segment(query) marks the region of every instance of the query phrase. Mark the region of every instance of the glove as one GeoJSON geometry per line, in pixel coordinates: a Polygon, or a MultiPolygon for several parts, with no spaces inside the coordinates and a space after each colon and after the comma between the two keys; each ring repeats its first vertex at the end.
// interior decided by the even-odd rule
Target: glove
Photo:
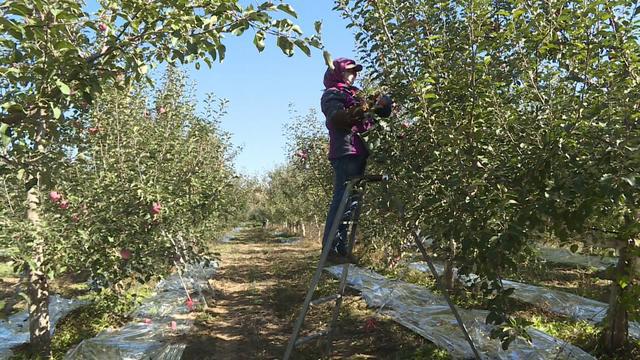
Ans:
{"type": "Polygon", "coordinates": [[[333,116],[330,121],[335,127],[339,129],[346,130],[350,129],[360,121],[364,119],[367,110],[366,106],[361,105],[357,105],[343,110],[337,111],[333,116]]]}
{"type": "Polygon", "coordinates": [[[390,96],[386,95],[379,95],[377,99],[373,108],[374,113],[379,116],[385,118],[390,117],[392,110],[393,101],[390,96]]]}

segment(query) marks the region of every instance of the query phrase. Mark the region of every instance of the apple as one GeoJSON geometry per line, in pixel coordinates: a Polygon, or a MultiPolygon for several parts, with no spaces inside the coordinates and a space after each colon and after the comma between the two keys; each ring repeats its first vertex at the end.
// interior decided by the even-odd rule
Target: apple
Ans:
{"type": "Polygon", "coordinates": [[[108,30],[108,26],[105,24],[104,23],[100,23],[98,26],[98,30],[101,32],[106,32],[108,30]]]}
{"type": "Polygon", "coordinates": [[[161,211],[162,207],[160,202],[156,202],[152,204],[151,211],[152,214],[155,215],[159,214],[161,211]]]}
{"type": "Polygon", "coordinates": [[[189,296],[185,302],[185,304],[187,308],[189,311],[193,311],[194,307],[194,302],[189,296]]]}
{"type": "Polygon", "coordinates": [[[120,250],[120,255],[122,259],[126,260],[130,259],[132,254],[131,253],[128,249],[123,248],[123,249],[120,250]]]}
{"type": "Polygon", "coordinates": [[[49,198],[53,203],[57,203],[58,202],[62,199],[62,195],[56,191],[51,191],[49,194],[49,198]]]}
{"type": "Polygon", "coordinates": [[[163,107],[161,107],[158,109],[158,113],[160,114],[164,114],[166,111],[167,110],[163,107]]]}
{"type": "Polygon", "coordinates": [[[68,200],[62,200],[59,204],[59,208],[65,210],[69,208],[69,204],[70,205],[68,200]]]}
{"type": "Polygon", "coordinates": [[[99,128],[97,127],[91,127],[93,128],[89,128],[88,131],[90,135],[94,135],[98,133],[99,132],[99,128]]]}
{"type": "Polygon", "coordinates": [[[365,332],[371,332],[377,329],[378,327],[376,319],[372,317],[371,317],[366,320],[363,327],[365,332]]]}

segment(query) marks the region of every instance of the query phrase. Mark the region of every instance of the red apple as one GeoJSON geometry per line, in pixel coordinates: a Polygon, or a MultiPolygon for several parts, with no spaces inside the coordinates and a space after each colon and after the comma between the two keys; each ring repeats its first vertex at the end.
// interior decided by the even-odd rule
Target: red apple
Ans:
{"type": "Polygon", "coordinates": [[[193,311],[194,307],[194,302],[189,296],[185,302],[185,304],[187,308],[189,311],[193,311]]]}
{"type": "Polygon", "coordinates": [[[70,205],[68,200],[62,200],[59,205],[59,208],[65,210],[69,208],[69,204],[70,205]]]}
{"type": "Polygon", "coordinates": [[[62,195],[59,193],[55,191],[51,191],[49,194],[49,197],[51,201],[55,203],[59,202],[62,198],[62,195]]]}
{"type": "Polygon", "coordinates": [[[401,123],[401,126],[404,128],[409,128],[411,126],[409,122],[405,121],[401,123]]]}
{"type": "Polygon", "coordinates": [[[71,220],[75,223],[79,222],[80,219],[79,214],[76,213],[71,216],[71,220]]]}
{"type": "Polygon", "coordinates": [[[122,259],[127,260],[131,258],[131,252],[127,249],[121,249],[120,251],[120,255],[122,259]]]}
{"type": "Polygon", "coordinates": [[[151,208],[151,213],[154,215],[160,214],[162,207],[160,202],[154,202],[151,208]]]}
{"type": "Polygon", "coordinates": [[[158,113],[160,114],[164,114],[166,111],[167,110],[163,107],[161,107],[158,109],[158,113]]]}
{"type": "Polygon", "coordinates": [[[177,329],[177,325],[176,321],[171,321],[169,325],[170,329],[175,331],[177,329]]]}
{"type": "Polygon", "coordinates": [[[374,317],[366,319],[363,327],[365,332],[371,332],[378,328],[377,322],[374,317]]]}
{"type": "Polygon", "coordinates": [[[101,32],[106,32],[108,30],[108,26],[105,24],[104,23],[100,23],[98,26],[98,30],[101,32]]]}
{"type": "Polygon", "coordinates": [[[93,128],[89,128],[88,131],[90,135],[94,135],[98,133],[99,131],[99,127],[91,127],[93,128]]]}

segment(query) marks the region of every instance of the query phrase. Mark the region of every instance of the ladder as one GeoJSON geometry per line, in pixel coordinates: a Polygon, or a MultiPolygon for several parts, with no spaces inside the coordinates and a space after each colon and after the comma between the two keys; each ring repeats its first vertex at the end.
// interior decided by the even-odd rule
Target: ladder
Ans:
{"type": "MultiPolygon", "coordinates": [[[[318,284],[331,246],[325,243],[318,265],[311,282],[301,310],[295,323],[293,332],[289,340],[283,359],[288,360],[296,347],[326,336],[326,346],[325,351],[328,356],[331,352],[332,338],[335,324],[339,315],[340,308],[345,290],[349,267],[348,263],[343,264],[338,293],[317,299],[312,299],[313,295],[318,284]],[[310,307],[320,305],[335,300],[331,321],[325,330],[300,338],[299,333],[305,318],[310,307]]],[[[332,242],[336,234],[348,202],[352,195],[359,186],[362,190],[352,217],[348,224],[348,233],[349,239],[347,251],[350,255],[355,244],[355,235],[360,214],[360,208],[362,204],[362,196],[366,182],[373,182],[388,181],[388,177],[384,175],[365,175],[360,177],[356,177],[348,180],[344,194],[330,229],[331,236],[327,237],[327,242],[332,242]]],[[[459,313],[450,298],[447,290],[440,279],[433,264],[433,262],[424,245],[424,239],[419,230],[413,230],[412,234],[415,242],[423,258],[427,262],[429,269],[436,281],[437,286],[443,295],[473,353],[476,360],[481,360],[482,358],[473,341],[459,313]]]]}
{"type": "Polygon", "coordinates": [[[311,282],[302,307],[295,323],[293,332],[289,340],[283,359],[288,360],[293,352],[294,348],[326,336],[326,353],[330,354],[334,329],[339,313],[346,287],[349,266],[347,262],[343,266],[338,293],[329,296],[313,299],[314,294],[321,277],[332,243],[336,235],[346,209],[352,195],[359,197],[351,218],[347,223],[347,233],[349,237],[347,251],[350,256],[355,244],[356,232],[365,184],[369,182],[377,182],[389,180],[386,175],[365,175],[352,178],[347,181],[345,190],[329,232],[330,236],[326,237],[328,243],[324,244],[318,265],[311,282]],[[308,311],[312,307],[333,301],[335,302],[333,307],[331,321],[325,330],[303,337],[298,337],[308,311]]]}

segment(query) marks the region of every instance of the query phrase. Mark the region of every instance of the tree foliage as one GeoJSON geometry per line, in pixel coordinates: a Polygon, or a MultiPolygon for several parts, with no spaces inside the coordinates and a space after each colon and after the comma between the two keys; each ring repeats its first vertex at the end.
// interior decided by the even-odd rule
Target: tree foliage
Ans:
{"type": "MultiPolygon", "coordinates": [[[[360,54],[378,82],[390,88],[402,108],[397,122],[381,126],[369,141],[379,145],[376,151],[386,170],[397,176],[389,190],[397,196],[406,230],[417,227],[434,240],[434,245],[464,271],[483,275],[487,294],[500,287],[500,273],[517,268],[523,253],[540,233],[552,233],[564,242],[571,234],[615,233],[622,262],[613,287],[627,289],[615,295],[610,310],[622,301],[625,311],[635,311],[629,299],[637,298],[638,269],[629,261],[638,256],[638,141],[639,103],[639,39],[638,2],[626,1],[452,1],[354,1],[337,1],[337,7],[355,28],[360,54]]],[[[487,320],[499,324],[507,320],[500,306],[487,320]]],[[[380,215],[370,226],[386,227],[389,223],[380,215]]],[[[620,327],[609,322],[610,329],[620,327]]]]}

